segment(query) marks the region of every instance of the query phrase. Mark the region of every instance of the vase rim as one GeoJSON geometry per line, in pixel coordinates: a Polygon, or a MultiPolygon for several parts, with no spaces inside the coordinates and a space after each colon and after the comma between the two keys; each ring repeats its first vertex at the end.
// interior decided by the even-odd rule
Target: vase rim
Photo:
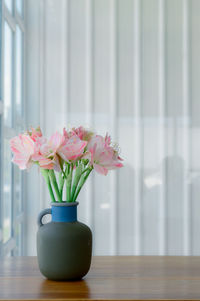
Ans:
{"type": "Polygon", "coordinates": [[[59,202],[53,202],[52,201],[51,206],[65,207],[74,206],[78,206],[79,202],[61,202],[63,203],[59,202]]]}

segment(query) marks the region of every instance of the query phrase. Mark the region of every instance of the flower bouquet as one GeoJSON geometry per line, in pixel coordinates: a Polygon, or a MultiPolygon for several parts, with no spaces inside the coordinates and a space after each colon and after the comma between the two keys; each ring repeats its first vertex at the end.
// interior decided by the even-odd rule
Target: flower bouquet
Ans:
{"type": "Polygon", "coordinates": [[[107,135],[104,137],[95,134],[91,131],[87,130],[81,126],[78,128],[73,128],[68,131],[64,128],[63,131],[63,135],[57,132],[48,139],[42,135],[42,133],[39,127],[35,129],[33,128],[25,133],[10,139],[11,149],[14,155],[13,162],[18,165],[20,169],[28,169],[34,164],[38,165],[45,180],[49,191],[52,202],[75,202],[82,187],[93,169],[97,172],[106,176],[109,170],[118,168],[123,166],[121,162],[116,145],[111,145],[111,138],[107,135]],[[66,193],[64,196],[63,192],[64,184],[66,187],[66,193]],[[59,173],[57,178],[55,172],[59,173]]]}
{"type": "Polygon", "coordinates": [[[34,163],[38,166],[44,178],[48,188],[51,200],[51,209],[45,209],[39,214],[38,221],[39,229],[37,235],[37,252],[40,271],[49,279],[60,280],[77,279],[81,278],[88,272],[91,260],[92,240],[91,230],[85,225],[77,221],[77,198],[84,184],[92,171],[93,170],[103,175],[107,175],[108,171],[122,167],[122,159],[120,158],[117,145],[111,143],[111,139],[108,134],[104,137],[84,128],[82,126],[67,130],[64,128],[62,133],[56,132],[48,139],[43,135],[39,127],[30,130],[11,139],[10,143],[13,154],[13,163],[17,164],[20,169],[29,169],[34,163]],[[46,214],[52,214],[52,222],[45,224],[42,223],[42,217],[46,214]]]}

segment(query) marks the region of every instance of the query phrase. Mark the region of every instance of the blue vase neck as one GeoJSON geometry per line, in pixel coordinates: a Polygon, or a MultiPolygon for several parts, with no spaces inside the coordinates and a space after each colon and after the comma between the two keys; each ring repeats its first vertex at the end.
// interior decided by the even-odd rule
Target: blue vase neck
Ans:
{"type": "Polygon", "coordinates": [[[77,221],[77,207],[78,203],[77,202],[73,204],[72,203],[66,204],[67,203],[61,204],[57,204],[59,203],[53,204],[52,205],[52,222],[73,222],[77,221]]]}

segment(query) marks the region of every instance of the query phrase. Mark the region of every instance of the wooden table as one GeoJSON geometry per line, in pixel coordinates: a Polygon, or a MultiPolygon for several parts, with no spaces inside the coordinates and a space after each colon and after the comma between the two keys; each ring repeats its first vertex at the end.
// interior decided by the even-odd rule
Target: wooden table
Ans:
{"type": "Polygon", "coordinates": [[[96,300],[200,300],[200,257],[168,257],[117,256],[111,257],[94,257],[92,263],[91,269],[87,276],[82,281],[72,282],[56,282],[47,280],[39,273],[36,257],[22,257],[8,258],[0,261],[0,300],[22,300],[26,299],[31,300],[96,300]]]}

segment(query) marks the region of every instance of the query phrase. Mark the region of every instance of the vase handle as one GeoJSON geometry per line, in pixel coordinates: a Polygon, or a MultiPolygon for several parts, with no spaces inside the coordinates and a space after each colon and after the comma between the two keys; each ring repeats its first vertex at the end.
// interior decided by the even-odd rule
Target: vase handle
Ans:
{"type": "Polygon", "coordinates": [[[37,221],[39,227],[40,227],[44,225],[42,222],[43,215],[44,216],[48,214],[51,214],[52,212],[51,208],[46,208],[48,209],[44,209],[39,213],[37,221]]]}

